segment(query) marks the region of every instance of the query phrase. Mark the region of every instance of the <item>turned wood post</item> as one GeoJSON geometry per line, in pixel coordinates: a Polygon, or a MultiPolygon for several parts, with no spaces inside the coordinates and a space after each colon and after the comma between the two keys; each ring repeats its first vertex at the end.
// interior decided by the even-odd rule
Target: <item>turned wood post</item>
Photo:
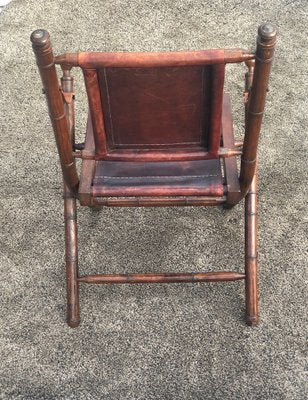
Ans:
{"type": "MultiPolygon", "coordinates": [[[[65,241],[66,247],[65,251],[66,271],[67,299],[67,321],[70,327],[74,328],[78,326],[80,322],[79,309],[79,293],[78,270],[78,235],[77,218],[76,199],[66,183],[64,181],[64,208],[65,230],[65,241]]],[[[63,95],[65,99],[65,111],[72,147],[73,149],[75,144],[74,105],[74,95],[73,78],[70,74],[70,68],[66,68],[62,66],[63,74],[61,78],[61,86],[63,95]]]]}
{"type": "Polygon", "coordinates": [[[248,112],[247,114],[248,108],[248,103],[250,92],[252,86],[254,71],[255,64],[255,60],[248,60],[250,61],[246,61],[245,63],[248,68],[248,70],[246,74],[245,75],[245,89],[244,94],[245,114],[245,127],[247,124],[247,120],[248,112]]]}
{"type": "Polygon", "coordinates": [[[256,165],[255,173],[248,193],[245,198],[245,282],[246,304],[246,323],[249,325],[258,325],[258,248],[258,214],[257,181],[257,167],[256,165]]]}
{"type": "Polygon", "coordinates": [[[67,69],[62,65],[63,75],[61,78],[61,85],[63,96],[65,100],[65,111],[72,147],[73,151],[75,146],[75,126],[74,105],[74,98],[75,100],[74,91],[74,80],[73,76],[71,76],[70,72],[70,68],[67,69]]]}
{"type": "Polygon", "coordinates": [[[31,35],[31,39],[33,50],[35,55],[48,105],[50,118],[52,123],[61,164],[64,180],[73,194],[77,192],[77,190],[79,181],[76,168],[75,159],[74,159],[71,139],[65,111],[64,100],[60,89],[54,62],[54,57],[48,32],[42,29],[34,31],[31,35]]]}
{"type": "Polygon", "coordinates": [[[64,205],[65,239],[65,251],[66,273],[67,297],[67,321],[69,326],[73,328],[78,326],[80,322],[79,311],[79,294],[78,271],[78,247],[77,224],[76,199],[64,182],[64,205]]]}
{"type": "MultiPolygon", "coordinates": [[[[240,184],[241,190],[241,196],[244,197],[249,189],[255,172],[257,155],[257,149],[265,102],[266,94],[268,87],[269,78],[276,40],[276,30],[270,23],[265,23],[259,27],[258,32],[254,71],[253,72],[253,79],[246,109],[245,134],[243,149],[243,153],[241,159],[240,184]]],[[[249,76],[245,80],[249,85],[249,76]]]]}

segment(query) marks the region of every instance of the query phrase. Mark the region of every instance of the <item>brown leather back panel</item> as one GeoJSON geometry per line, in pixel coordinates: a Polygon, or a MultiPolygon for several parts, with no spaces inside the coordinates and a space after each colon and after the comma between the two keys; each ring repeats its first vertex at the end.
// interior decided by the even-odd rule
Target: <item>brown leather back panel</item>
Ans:
{"type": "Polygon", "coordinates": [[[103,114],[107,139],[108,149],[156,149],[170,147],[206,147],[208,142],[209,123],[211,102],[212,72],[212,66],[189,66],[187,67],[140,68],[105,68],[98,70],[98,75],[102,101],[103,114]]]}

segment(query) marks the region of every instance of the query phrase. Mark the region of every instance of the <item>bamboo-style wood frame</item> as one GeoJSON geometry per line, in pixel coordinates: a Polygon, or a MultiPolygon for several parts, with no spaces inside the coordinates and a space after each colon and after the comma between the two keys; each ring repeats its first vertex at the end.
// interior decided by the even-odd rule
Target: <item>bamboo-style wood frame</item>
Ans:
{"type": "Polygon", "coordinates": [[[208,49],[210,50],[196,51],[162,52],[147,52],[143,53],[125,52],[90,52],[68,53],[55,57],[55,64],[65,65],[67,68],[78,67],[85,69],[94,69],[108,67],[146,68],[151,67],[185,66],[194,65],[213,65],[229,63],[239,63],[254,59],[255,55],[243,49],[208,49]]]}
{"type": "Polygon", "coordinates": [[[32,33],[31,38],[33,50],[35,54],[43,85],[49,109],[50,117],[52,123],[61,164],[63,176],[65,181],[72,192],[76,193],[78,188],[79,180],[76,168],[75,159],[73,155],[71,132],[69,131],[67,123],[67,108],[66,111],[63,97],[61,93],[56,71],[54,61],[54,57],[51,46],[49,34],[45,31],[41,30],[37,30],[32,33]]]}
{"type": "Polygon", "coordinates": [[[164,53],[70,53],[54,57],[48,32],[39,29],[32,33],[31,39],[46,96],[62,169],[64,184],[64,198],[68,323],[72,327],[77,327],[80,321],[79,312],[79,283],[105,284],[116,283],[161,283],[184,282],[211,282],[245,280],[246,294],[246,322],[250,325],[258,324],[257,227],[257,149],[270,71],[276,40],[276,30],[271,24],[265,23],[258,28],[257,49],[255,54],[241,49],[222,49],[199,51],[164,53]],[[79,277],[78,268],[78,249],[76,199],[83,205],[97,208],[104,206],[204,206],[222,205],[230,209],[243,198],[245,198],[245,273],[226,271],[219,272],[185,273],[89,275],[79,277]],[[188,66],[211,65],[214,72],[213,91],[220,94],[216,96],[210,128],[213,132],[221,132],[221,139],[217,140],[220,136],[213,134],[209,136],[209,150],[173,151],[145,152],[115,150],[110,152],[105,140],[102,106],[98,88],[97,69],[106,67],[145,68],[177,66],[188,66]],[[113,160],[158,161],[221,159],[224,169],[224,193],[221,197],[207,196],[161,196],[113,198],[94,197],[92,193],[92,184],[96,163],[100,158],[113,160]],[[230,100],[222,91],[224,82],[225,64],[245,62],[248,68],[245,79],[245,132],[244,143],[236,142],[234,138],[230,100]],[[85,145],[75,144],[74,120],[74,101],[73,78],[70,73],[71,67],[79,67],[83,69],[90,110],[85,145]],[[79,181],[75,162],[75,158],[82,158],[81,180],[79,181]],[[60,87],[55,67],[56,63],[60,65],[63,71],[60,87]],[[238,177],[236,158],[241,154],[241,169],[238,177]],[[101,148],[99,155],[94,149],[101,148]],[[93,136],[93,131],[101,133],[93,136]]]}
{"type": "Polygon", "coordinates": [[[258,30],[257,47],[255,59],[255,63],[248,63],[249,70],[246,76],[246,90],[250,92],[246,104],[245,134],[243,148],[243,153],[241,159],[240,184],[243,198],[247,193],[251,185],[255,172],[257,160],[257,152],[260,130],[263,117],[264,108],[270,73],[276,42],[276,31],[272,25],[268,24],[262,24],[258,30]]]}

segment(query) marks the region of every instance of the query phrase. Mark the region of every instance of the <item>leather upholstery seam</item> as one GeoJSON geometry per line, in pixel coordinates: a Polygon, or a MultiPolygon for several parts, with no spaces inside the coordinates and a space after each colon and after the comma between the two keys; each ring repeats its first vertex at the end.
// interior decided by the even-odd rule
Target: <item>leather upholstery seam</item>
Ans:
{"type": "Polygon", "coordinates": [[[95,176],[94,180],[107,178],[110,179],[135,179],[139,178],[144,179],[155,179],[170,178],[174,179],[191,178],[195,178],[214,177],[218,177],[221,175],[215,174],[210,174],[208,175],[191,175],[171,176],[130,176],[126,177],[112,176],[103,175],[95,176]]]}

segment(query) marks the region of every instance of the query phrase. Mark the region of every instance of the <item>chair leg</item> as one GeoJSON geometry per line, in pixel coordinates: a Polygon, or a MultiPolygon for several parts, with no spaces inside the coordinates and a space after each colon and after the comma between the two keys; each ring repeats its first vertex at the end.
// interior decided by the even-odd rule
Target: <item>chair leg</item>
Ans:
{"type": "Polygon", "coordinates": [[[257,173],[256,171],[249,191],[245,199],[245,271],[246,279],[245,277],[246,307],[246,323],[253,326],[257,325],[259,317],[258,314],[258,247],[257,231],[258,227],[257,202],[257,173]]]}
{"type": "Polygon", "coordinates": [[[69,326],[73,328],[78,326],[80,322],[79,311],[79,295],[78,272],[78,248],[77,227],[77,223],[76,200],[66,185],[64,183],[64,208],[65,230],[66,258],[66,273],[67,295],[67,321],[69,326]]]}

